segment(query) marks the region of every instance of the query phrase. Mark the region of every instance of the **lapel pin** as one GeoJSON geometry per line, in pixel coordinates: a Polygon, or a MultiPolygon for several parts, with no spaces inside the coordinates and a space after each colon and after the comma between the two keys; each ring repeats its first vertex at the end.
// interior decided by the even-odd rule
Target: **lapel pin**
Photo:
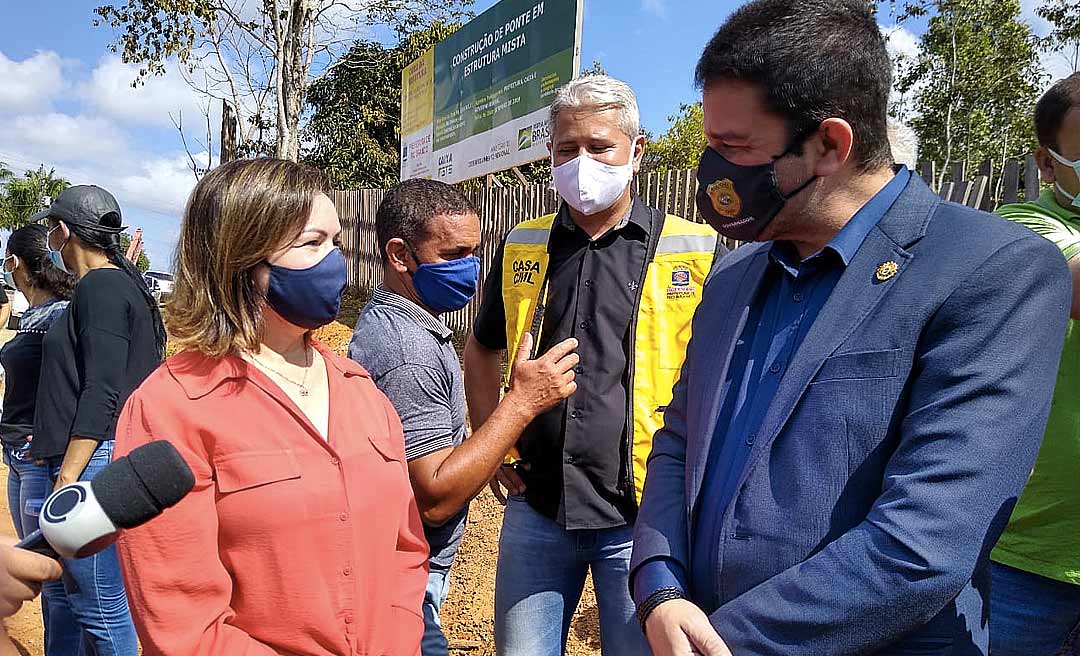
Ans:
{"type": "Polygon", "coordinates": [[[876,280],[883,282],[889,280],[897,274],[900,266],[894,261],[888,261],[881,264],[877,269],[875,275],[876,280]]]}

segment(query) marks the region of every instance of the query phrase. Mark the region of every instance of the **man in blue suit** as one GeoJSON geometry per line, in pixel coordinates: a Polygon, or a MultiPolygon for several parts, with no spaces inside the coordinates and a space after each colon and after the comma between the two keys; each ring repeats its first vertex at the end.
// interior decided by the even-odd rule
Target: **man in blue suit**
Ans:
{"type": "Polygon", "coordinates": [[[698,208],[722,235],[749,242],[716,264],[696,315],[687,360],[652,451],[634,538],[631,587],[653,654],[770,655],[910,654],[955,656],[988,653],[989,555],[1031,470],[1046,422],[1071,298],[1068,268],[1054,245],[1007,221],[939,200],[917,176],[893,164],[886,134],[891,68],[883,38],[864,0],[754,0],[738,11],[716,32],[697,65],[709,145],[700,164],[698,208]]]}

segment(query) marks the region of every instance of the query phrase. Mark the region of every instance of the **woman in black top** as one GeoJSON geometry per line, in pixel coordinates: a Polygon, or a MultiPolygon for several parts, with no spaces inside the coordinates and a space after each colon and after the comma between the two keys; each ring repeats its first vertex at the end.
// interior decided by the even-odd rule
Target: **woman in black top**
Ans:
{"type": "MultiPolygon", "coordinates": [[[[79,480],[90,480],[111,460],[116,420],[127,398],[160,363],[164,350],[165,332],[158,307],[139,273],[120,251],[119,235],[122,231],[120,208],[110,193],[96,186],[73,186],[61,193],[51,207],[34,218],[48,220],[48,244],[53,262],[74,274],[79,281],[65,315],[50,328],[44,338],[40,382],[30,453],[33,458],[48,461],[57,488],[79,480]]],[[[92,557],[64,562],[67,596],[87,644],[86,652],[101,655],[137,655],[138,649],[114,546],[92,557]]]]}
{"type": "MultiPolygon", "coordinates": [[[[46,246],[46,227],[31,225],[15,231],[8,240],[2,270],[6,282],[25,296],[29,304],[21,318],[16,335],[0,349],[0,359],[5,375],[3,410],[0,420],[0,437],[3,443],[3,458],[8,467],[8,490],[9,508],[17,534],[21,538],[37,529],[40,507],[52,490],[48,466],[34,461],[29,455],[41,362],[42,339],[47,329],[61,316],[68,305],[75,282],[74,277],[51,264],[46,246]]],[[[79,642],[79,630],[67,600],[63,584],[57,581],[42,585],[42,611],[47,654],[73,653],[79,642]]]]}

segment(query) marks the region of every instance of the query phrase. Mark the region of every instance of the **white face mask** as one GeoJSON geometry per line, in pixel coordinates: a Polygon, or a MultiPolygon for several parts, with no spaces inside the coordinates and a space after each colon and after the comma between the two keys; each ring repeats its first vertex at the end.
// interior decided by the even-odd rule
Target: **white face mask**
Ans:
{"type": "Polygon", "coordinates": [[[633,177],[633,150],[629,161],[626,165],[616,166],[596,161],[587,155],[583,154],[557,167],[553,165],[553,179],[555,187],[562,198],[574,208],[586,215],[592,215],[610,208],[625,192],[633,177]]]}
{"type": "MultiPolygon", "coordinates": [[[[1076,174],[1077,178],[1080,179],[1080,160],[1075,161],[1071,161],[1053,150],[1048,148],[1048,152],[1057,160],[1064,165],[1072,168],[1076,174]]],[[[1061,194],[1070,200],[1073,207],[1080,208],[1080,195],[1069,194],[1058,181],[1055,186],[1061,194]]]]}

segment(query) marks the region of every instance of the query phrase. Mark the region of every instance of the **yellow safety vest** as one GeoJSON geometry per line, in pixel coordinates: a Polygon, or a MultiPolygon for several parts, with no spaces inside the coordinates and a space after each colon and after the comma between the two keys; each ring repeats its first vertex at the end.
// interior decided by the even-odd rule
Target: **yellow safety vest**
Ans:
{"type": "MultiPolygon", "coordinates": [[[[636,312],[631,327],[632,351],[629,358],[631,392],[628,413],[628,424],[632,429],[625,477],[635,485],[636,499],[640,501],[653,435],[662,427],[664,411],[672,398],[672,390],[681,369],[690,337],[692,317],[701,299],[703,285],[712,265],[717,244],[717,233],[706,225],[694,223],[672,215],[664,217],[659,239],[650,239],[649,262],[643,284],[637,289],[636,312]]],[[[548,240],[556,215],[549,215],[519,224],[506,237],[502,271],[502,292],[505,310],[508,351],[512,361],[525,331],[533,331],[538,344],[542,311],[537,313],[538,301],[548,273],[548,240]]]]}

